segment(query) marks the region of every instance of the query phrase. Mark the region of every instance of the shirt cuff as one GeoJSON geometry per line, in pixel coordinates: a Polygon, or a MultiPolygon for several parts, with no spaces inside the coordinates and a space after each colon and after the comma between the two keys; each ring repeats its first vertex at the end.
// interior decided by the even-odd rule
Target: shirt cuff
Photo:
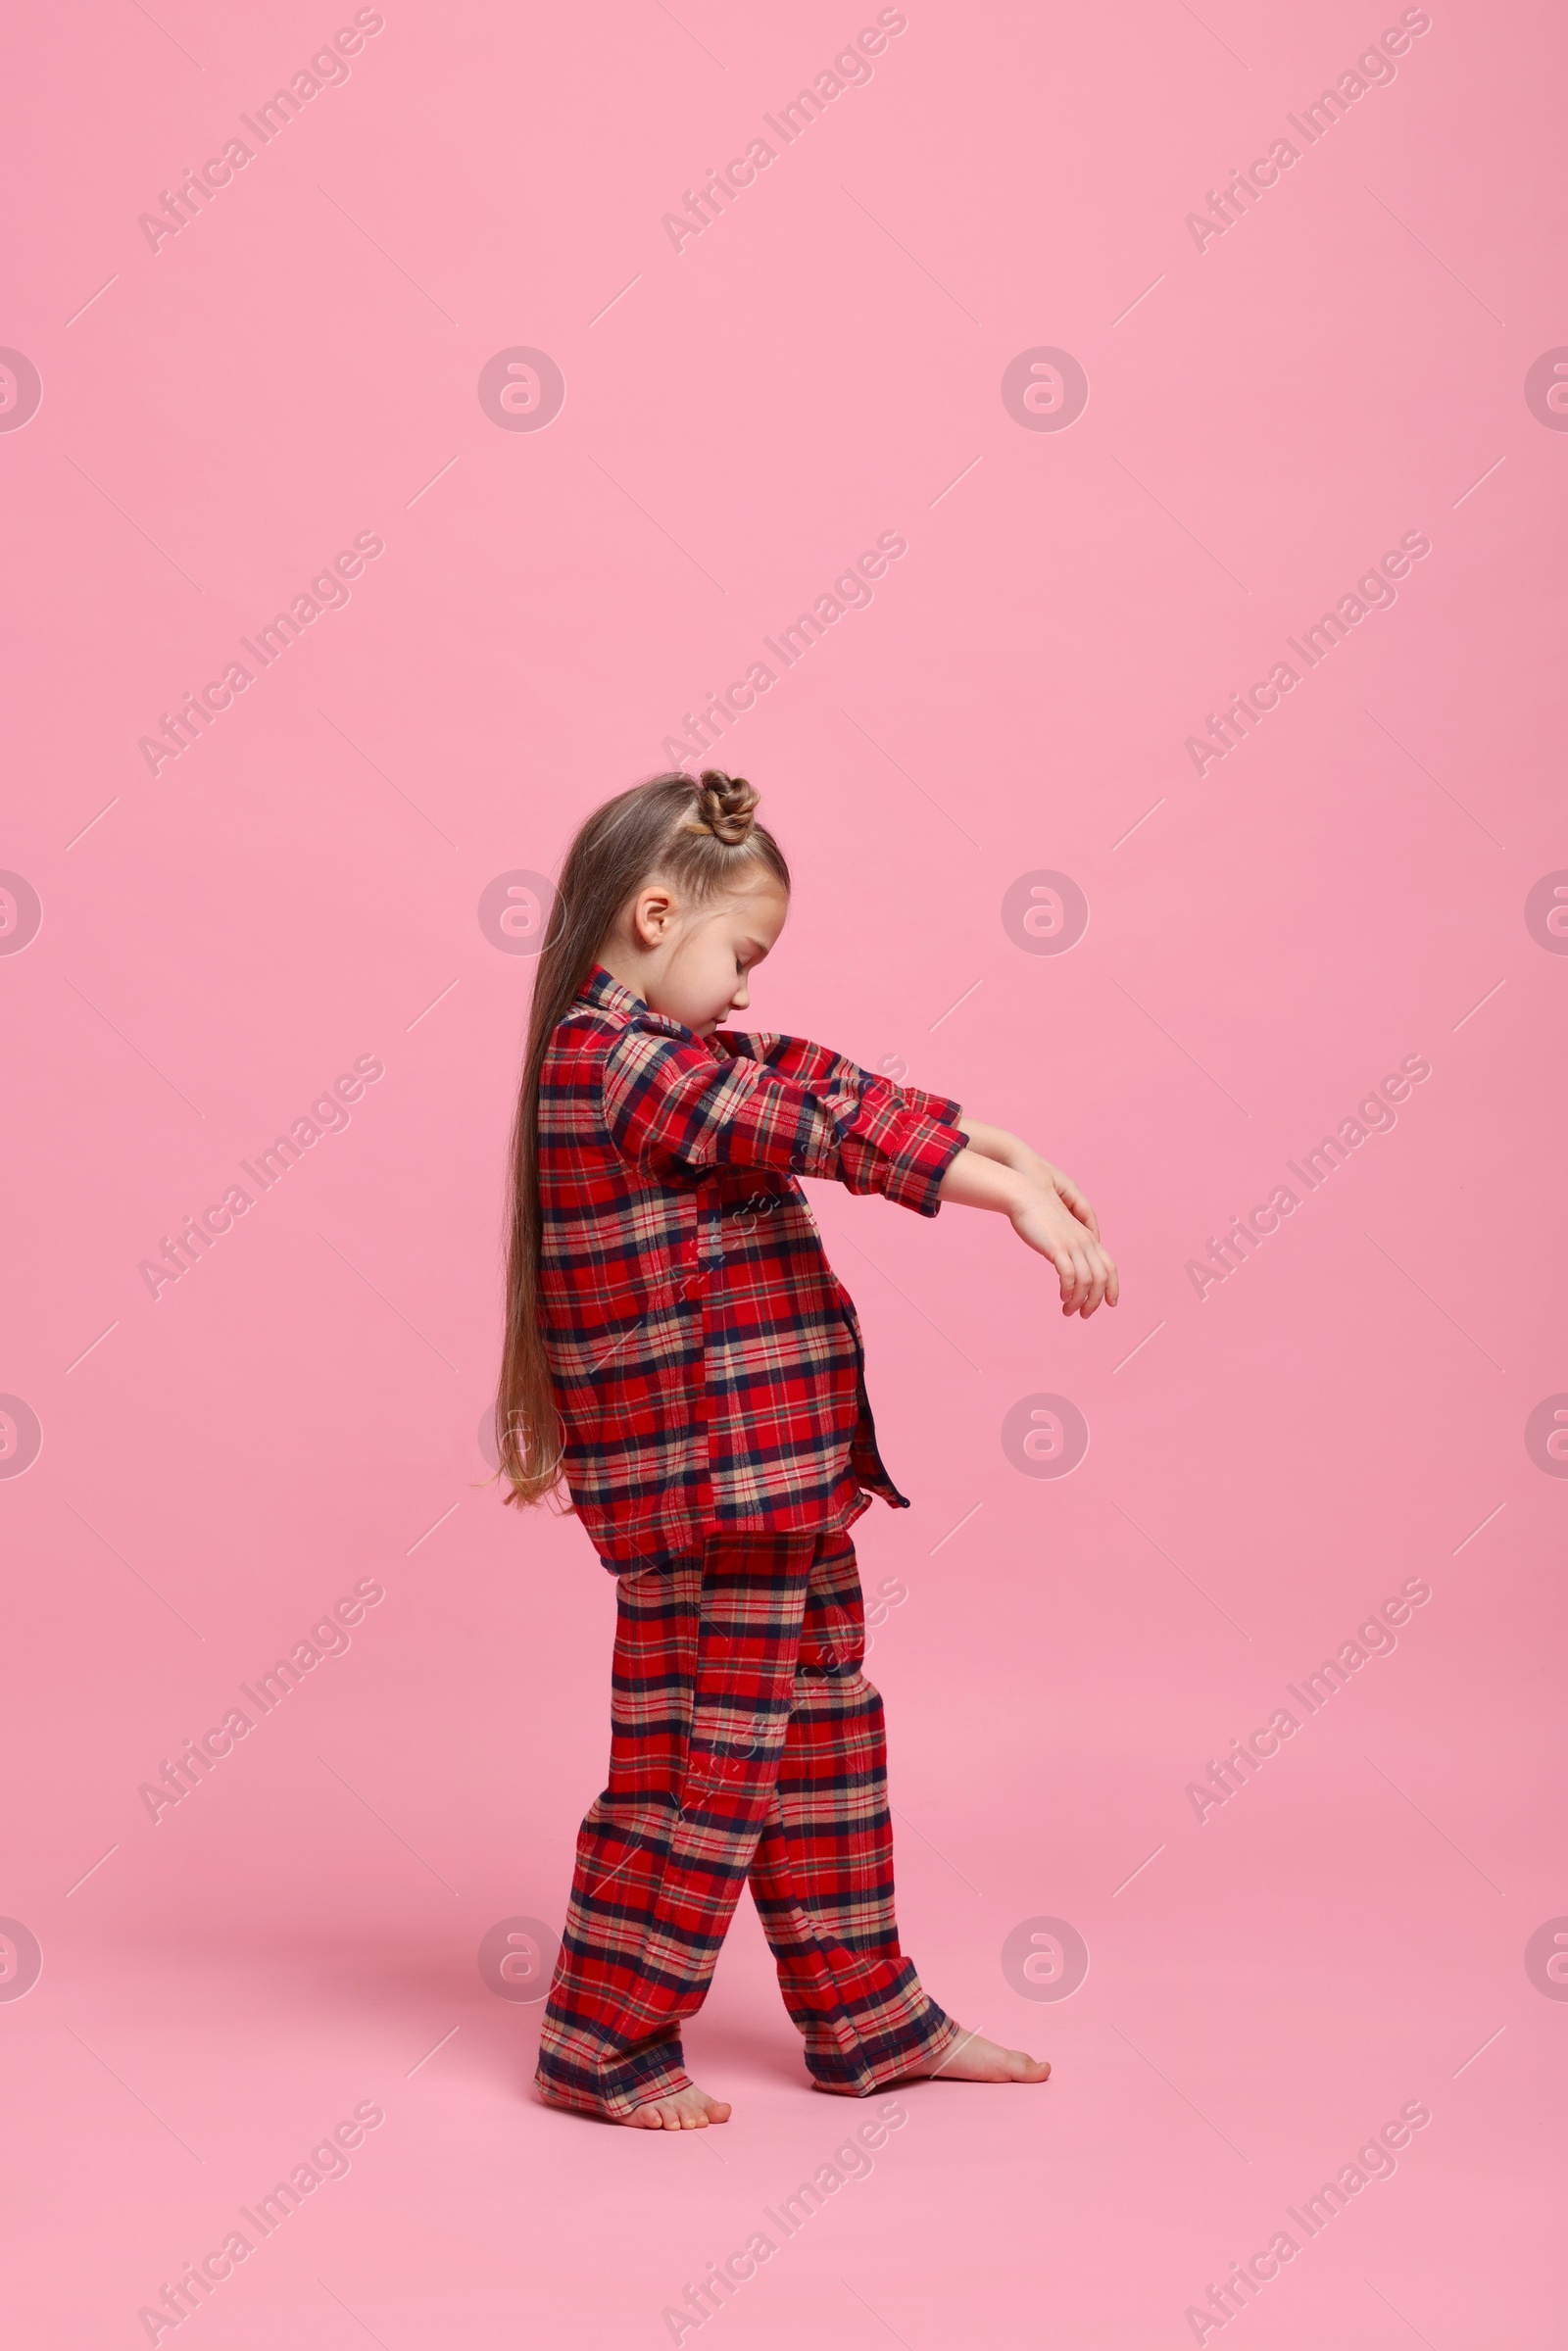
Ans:
{"type": "Polygon", "coordinates": [[[904,1083],[898,1090],[904,1102],[923,1115],[956,1127],[962,1114],[962,1106],[956,1100],[943,1097],[904,1083]]]}
{"type": "MultiPolygon", "coordinates": [[[[967,1148],[967,1136],[944,1115],[929,1115],[912,1109],[907,1132],[890,1151],[885,1181],[881,1187],[886,1197],[923,1216],[934,1217],[942,1205],[938,1191],[946,1172],[960,1151],[967,1148]]],[[[960,1105],[949,1104],[956,1112],[960,1105]]]]}

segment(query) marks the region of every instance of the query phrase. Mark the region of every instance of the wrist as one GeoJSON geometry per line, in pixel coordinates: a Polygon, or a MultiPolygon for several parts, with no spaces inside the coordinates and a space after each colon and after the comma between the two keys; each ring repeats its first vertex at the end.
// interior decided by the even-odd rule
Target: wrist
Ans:
{"type": "Polygon", "coordinates": [[[1015,1168],[1021,1165],[1020,1153],[1025,1150],[1017,1137],[988,1122],[979,1120],[965,1113],[955,1122],[965,1135],[971,1150],[999,1164],[1015,1168]]]}
{"type": "Polygon", "coordinates": [[[1045,1163],[1031,1147],[1016,1135],[1004,1130],[991,1129],[988,1134],[986,1147],[994,1159],[1012,1174],[1028,1184],[1037,1185],[1044,1180],[1045,1163]]]}
{"type": "Polygon", "coordinates": [[[938,1187],[938,1198],[972,1207],[992,1209],[1015,1218],[1038,1191],[1025,1177],[971,1143],[952,1160],[938,1187]]]}
{"type": "Polygon", "coordinates": [[[1041,1188],[1029,1175],[1026,1169],[1011,1162],[998,1162],[998,1171],[1004,1186],[1003,1205],[1009,1219],[1014,1219],[1039,1200],[1041,1188]]]}

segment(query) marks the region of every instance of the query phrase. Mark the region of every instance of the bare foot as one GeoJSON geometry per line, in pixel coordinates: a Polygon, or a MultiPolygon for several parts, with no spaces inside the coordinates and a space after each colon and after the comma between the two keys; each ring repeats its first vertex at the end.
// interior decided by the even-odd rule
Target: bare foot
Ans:
{"type": "Polygon", "coordinates": [[[732,2111],[729,2103],[713,2099],[694,2084],[682,2090],[640,2106],[625,2120],[631,2127],[673,2130],[698,2129],[727,2122],[732,2111]]]}
{"type": "Polygon", "coordinates": [[[963,2033],[948,2057],[938,2060],[925,2075],[910,2075],[906,2079],[955,2080],[989,2082],[1040,2082],[1047,2080],[1051,2072],[1050,2061],[1038,2060],[1021,2051],[1004,2047],[977,2033],[963,2033]]]}

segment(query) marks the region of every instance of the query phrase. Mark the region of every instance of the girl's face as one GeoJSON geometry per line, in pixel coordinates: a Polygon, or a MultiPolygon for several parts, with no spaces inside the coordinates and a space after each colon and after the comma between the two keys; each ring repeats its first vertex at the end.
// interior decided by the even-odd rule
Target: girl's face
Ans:
{"type": "Polygon", "coordinates": [[[749,1007],[748,974],[778,940],[788,913],[788,899],[769,873],[738,887],[726,897],[696,907],[684,906],[672,884],[654,880],[636,895],[598,960],[657,1011],[707,1037],[727,1022],[729,1013],[749,1007]]]}

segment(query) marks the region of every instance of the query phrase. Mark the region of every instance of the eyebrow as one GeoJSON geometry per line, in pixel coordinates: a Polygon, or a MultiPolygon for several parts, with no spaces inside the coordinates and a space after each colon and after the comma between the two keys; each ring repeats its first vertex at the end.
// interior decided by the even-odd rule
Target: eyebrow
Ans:
{"type": "Polygon", "coordinates": [[[744,944],[757,950],[759,957],[765,955],[769,951],[765,944],[749,936],[745,939],[744,944]]]}

